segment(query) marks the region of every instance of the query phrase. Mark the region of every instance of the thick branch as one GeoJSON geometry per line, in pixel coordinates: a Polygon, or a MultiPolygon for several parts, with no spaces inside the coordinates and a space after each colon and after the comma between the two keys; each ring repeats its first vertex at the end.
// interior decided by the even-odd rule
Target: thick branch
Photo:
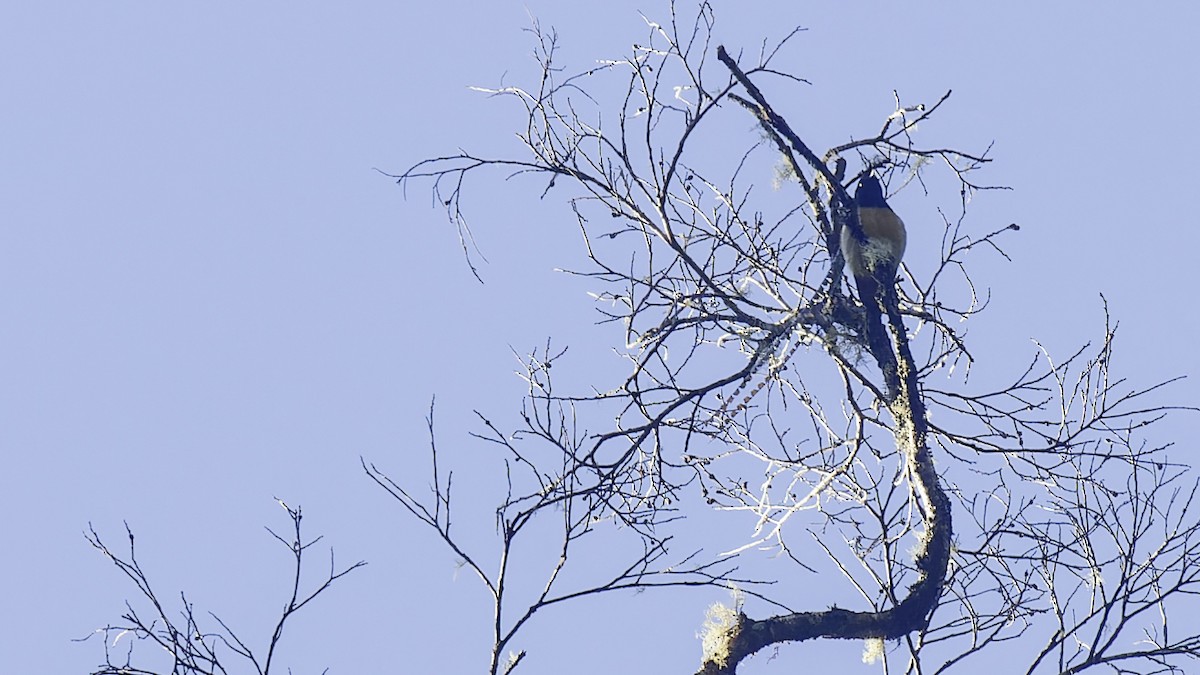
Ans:
{"type": "MultiPolygon", "coordinates": [[[[789,641],[801,641],[816,638],[861,639],[868,638],[895,639],[925,628],[942,592],[949,560],[952,529],[949,500],[940,484],[927,444],[928,427],[926,409],[919,390],[919,370],[912,355],[894,289],[859,288],[864,306],[868,308],[866,331],[871,350],[884,372],[887,382],[896,448],[905,456],[908,474],[925,524],[924,546],[915,559],[919,575],[906,597],[893,608],[875,612],[859,612],[836,608],[823,611],[793,613],[755,621],[739,613],[736,624],[727,631],[725,648],[710,656],[698,672],[702,675],[733,674],[741,660],[768,645],[789,641]],[[887,311],[893,340],[886,340],[880,306],[887,311]]],[[[717,55],[743,84],[760,107],[760,115],[806,157],[817,170],[828,176],[828,171],[795,135],[721,47],[717,55]]],[[[831,180],[831,190],[845,197],[836,181],[831,180]]]]}

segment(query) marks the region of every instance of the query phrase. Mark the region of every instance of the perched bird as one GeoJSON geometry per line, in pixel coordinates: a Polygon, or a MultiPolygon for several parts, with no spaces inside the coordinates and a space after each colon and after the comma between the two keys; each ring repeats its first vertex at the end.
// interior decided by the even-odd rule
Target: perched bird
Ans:
{"type": "MultiPolygon", "coordinates": [[[[865,241],[848,227],[843,227],[841,234],[841,246],[845,260],[859,287],[860,295],[878,298],[880,289],[889,289],[893,287],[899,265],[906,247],[906,232],[903,222],[887,204],[880,182],[875,177],[867,175],[860,180],[854,199],[858,219],[865,241]]],[[[869,297],[861,297],[865,305],[869,297]]]]}

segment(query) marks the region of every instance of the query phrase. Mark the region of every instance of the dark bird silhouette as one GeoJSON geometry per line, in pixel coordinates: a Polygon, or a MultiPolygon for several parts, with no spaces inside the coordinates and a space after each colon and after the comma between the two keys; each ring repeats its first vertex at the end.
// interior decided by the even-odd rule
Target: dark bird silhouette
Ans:
{"type": "Polygon", "coordinates": [[[855,215],[842,229],[840,241],[845,261],[855,281],[865,314],[863,327],[870,351],[875,357],[886,382],[885,395],[890,402],[900,395],[901,383],[898,361],[883,324],[883,315],[887,316],[897,337],[899,348],[907,349],[896,293],[896,276],[906,245],[906,233],[903,221],[888,207],[879,179],[869,175],[861,178],[854,197],[855,215]]]}
{"type": "Polygon", "coordinates": [[[841,247],[847,264],[857,283],[863,303],[881,300],[880,290],[893,290],[899,265],[906,247],[906,231],[903,222],[887,203],[880,182],[875,177],[867,175],[860,180],[854,199],[858,221],[862,233],[852,231],[850,227],[843,227],[841,234],[841,247]]]}

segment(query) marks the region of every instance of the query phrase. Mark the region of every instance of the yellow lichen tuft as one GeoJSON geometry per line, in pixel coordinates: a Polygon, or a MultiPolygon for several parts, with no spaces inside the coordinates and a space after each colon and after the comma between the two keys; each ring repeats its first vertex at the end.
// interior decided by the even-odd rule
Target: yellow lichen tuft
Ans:
{"type": "Polygon", "coordinates": [[[884,641],[880,638],[869,638],[864,641],[864,650],[862,658],[863,663],[870,664],[874,664],[884,657],[884,641]]]}
{"type": "Polygon", "coordinates": [[[739,621],[743,598],[741,593],[736,589],[732,589],[733,607],[717,602],[708,609],[703,629],[697,636],[702,642],[702,663],[712,662],[723,668],[728,665],[729,651],[731,645],[738,635],[739,621]]]}

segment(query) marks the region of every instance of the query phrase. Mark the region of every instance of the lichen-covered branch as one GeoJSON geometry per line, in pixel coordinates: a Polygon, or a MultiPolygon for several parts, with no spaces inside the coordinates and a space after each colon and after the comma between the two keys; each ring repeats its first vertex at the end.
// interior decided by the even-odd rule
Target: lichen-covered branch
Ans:
{"type": "MultiPolygon", "coordinates": [[[[679,585],[735,587],[746,607],[714,608],[705,630],[701,673],[732,673],[744,659],[768,645],[819,638],[865,639],[887,672],[942,672],[1004,642],[1032,639],[1037,618],[1055,616],[1054,636],[1030,652],[1032,667],[1084,668],[1125,659],[1169,660],[1198,653],[1163,627],[1154,648],[1122,653],[1115,642],[1193,588],[1195,560],[1176,556],[1152,583],[1172,580],[1116,622],[1111,617],[1134,598],[1108,595],[1083,617],[1073,608],[1083,579],[1141,580],[1119,543],[1121,507],[1160,525],[1166,486],[1183,478],[1149,469],[1163,462],[1163,445],[1138,446],[1136,436],[1170,408],[1143,403],[1158,387],[1123,392],[1108,375],[1109,347],[1078,368],[1080,355],[1058,365],[1044,353],[1006,387],[980,392],[965,381],[977,356],[967,349],[968,320],[987,308],[988,290],[971,277],[974,255],[1005,255],[1001,241],[1019,230],[1016,224],[980,226],[966,216],[971,197],[992,189],[975,178],[991,157],[921,140],[949,102],[949,92],[927,105],[896,101],[873,131],[837,130],[853,139],[818,154],[787,119],[825,122],[810,111],[786,109],[768,99],[766,81],[796,88],[808,83],[772,64],[795,31],[753,60],[714,45],[712,6],[702,2],[691,20],[646,21],[648,34],[626,56],[604,60],[572,76],[556,60],[557,34],[534,25],[539,71],[533,84],[480,89],[516,102],[527,115],[519,151],[495,158],[463,152],[418,162],[394,177],[403,185],[427,180],[461,233],[466,227],[469,179],[491,170],[535,180],[536,195],[561,200],[581,237],[586,264],[566,273],[587,282],[599,315],[626,367],[573,382],[566,350],[536,349],[525,358],[529,391],[515,429],[482,417],[482,441],[503,448],[508,482],[494,555],[506,561],[524,524],[549,512],[615,525],[654,555],[623,567],[614,555],[612,583],[529,597],[494,634],[493,673],[502,666],[497,649],[518,641],[517,630],[543,610],[613,588],[679,585]],[[849,281],[839,243],[842,231],[865,237],[845,186],[872,170],[896,192],[916,185],[940,205],[941,223],[918,223],[932,267],[918,273],[900,265],[895,285],[880,294],[849,281]],[[677,554],[674,525],[728,511],[746,517],[747,537],[733,546],[677,554]],[[1124,503],[1103,511],[1090,510],[1118,465],[1140,477],[1124,503]],[[821,574],[821,589],[836,587],[851,600],[813,608],[808,583],[782,583],[796,575],[821,574]],[[1095,535],[1095,554],[1074,560],[1072,527],[1095,535]],[[746,111],[759,123],[760,135],[745,133],[746,111]],[[777,191],[760,190],[769,175],[777,191]]],[[[380,484],[469,563],[483,559],[449,534],[449,475],[436,473],[431,503],[384,479],[380,484]]],[[[1165,550],[1187,551],[1190,513],[1185,507],[1165,550]]],[[[494,597],[500,581],[482,562],[472,565],[494,597]]],[[[564,549],[592,528],[563,530],[564,549]]],[[[1138,546],[1152,539],[1150,526],[1138,532],[1138,546]]]]}

